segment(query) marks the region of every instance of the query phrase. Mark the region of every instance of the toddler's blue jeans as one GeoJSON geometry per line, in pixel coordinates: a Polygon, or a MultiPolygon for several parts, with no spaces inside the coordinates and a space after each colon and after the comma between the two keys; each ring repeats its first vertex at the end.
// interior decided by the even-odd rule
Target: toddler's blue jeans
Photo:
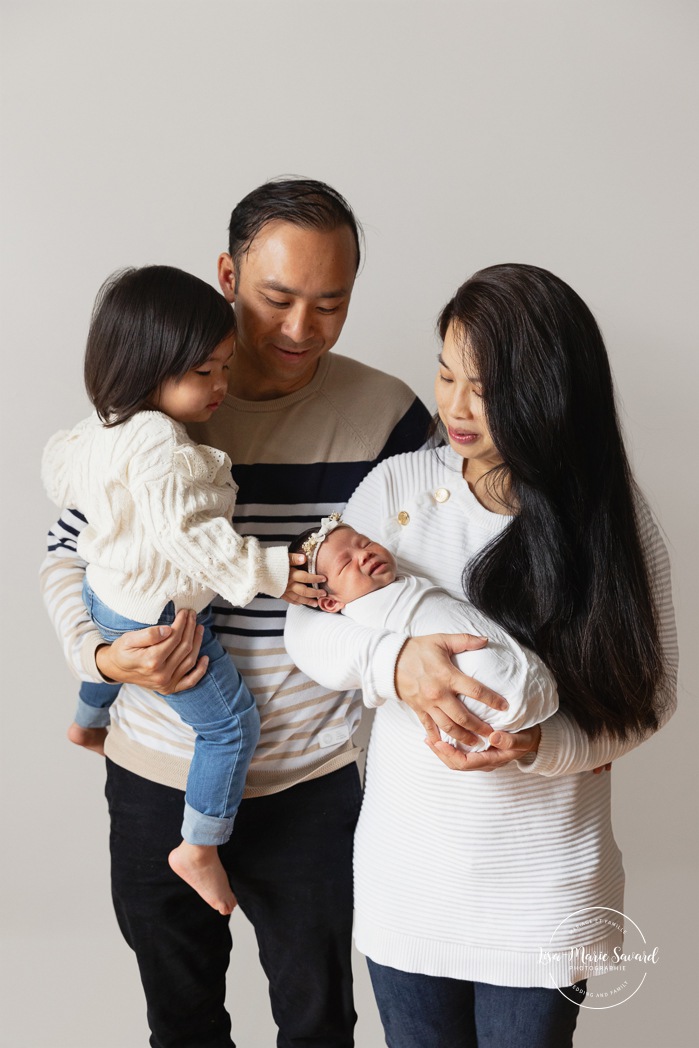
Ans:
{"type": "MultiPolygon", "coordinates": [[[[211,630],[210,619],[205,609],[196,620],[205,626],[200,654],[210,657],[207,672],[200,682],[190,689],[163,697],[180,718],[196,732],[195,748],[187,782],[182,836],[188,843],[199,845],[220,845],[229,839],[242,794],[248,766],[259,738],[260,722],[255,701],[235,666],[211,630]]],[[[86,580],[83,589],[83,597],[90,617],[105,640],[110,644],[124,633],[144,628],[148,625],[121,616],[108,607],[96,596],[86,580]]],[[[82,685],[76,722],[83,727],[100,727],[109,723],[108,709],[116,697],[118,685],[82,685]]],[[[174,604],[168,603],[159,620],[159,624],[171,624],[175,616],[174,604]]]]}

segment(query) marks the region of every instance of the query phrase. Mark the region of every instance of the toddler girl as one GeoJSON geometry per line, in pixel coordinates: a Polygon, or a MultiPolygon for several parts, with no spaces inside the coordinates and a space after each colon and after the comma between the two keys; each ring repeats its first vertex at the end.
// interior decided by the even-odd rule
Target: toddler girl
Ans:
{"type": "MultiPolygon", "coordinates": [[[[168,266],[123,270],[104,284],[94,307],[85,356],[85,382],[95,413],[71,430],[54,434],[43,451],[42,476],[48,495],[60,506],[79,507],[89,522],[78,538],[78,551],[88,564],[83,595],[90,616],[106,641],[153,624],[171,624],[179,608],[193,608],[205,630],[200,654],[208,657],[207,673],[195,687],[163,698],[197,734],[187,783],[182,843],[169,855],[170,866],[219,912],[229,914],[236,903],[216,848],[230,837],[247,770],[260,731],[256,704],[235,666],[211,631],[206,608],[216,593],[238,607],[249,603],[258,592],[292,601],[288,550],[282,546],[263,548],[255,538],[238,536],[231,524],[237,489],[230,475],[230,459],[221,451],[189,441],[184,424],[207,421],[218,408],[227,392],[229,363],[234,351],[234,313],[224,297],[200,279],[168,266]]],[[[80,744],[99,749],[109,721],[108,709],[118,688],[85,685],[69,738],[80,744]]]]}

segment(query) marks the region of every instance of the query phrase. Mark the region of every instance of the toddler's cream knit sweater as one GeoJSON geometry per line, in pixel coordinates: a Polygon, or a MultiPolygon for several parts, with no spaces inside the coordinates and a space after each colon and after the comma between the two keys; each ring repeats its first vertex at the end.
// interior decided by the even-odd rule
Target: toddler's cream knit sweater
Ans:
{"type": "Polygon", "coordinates": [[[167,602],[201,611],[218,592],[235,606],[247,605],[259,591],[279,598],[286,588],[289,570],[286,546],[261,547],[256,538],[237,535],[231,523],[237,490],[230,473],[231,461],[222,451],[190,441],[183,425],[156,411],[142,411],[120,426],[105,427],[95,413],[69,431],[59,431],[47,442],[42,461],[42,478],[49,497],[61,507],[79,507],[89,522],[78,538],[78,551],[87,563],[88,582],[101,601],[120,614],[139,623],[156,623],[167,602]]]}

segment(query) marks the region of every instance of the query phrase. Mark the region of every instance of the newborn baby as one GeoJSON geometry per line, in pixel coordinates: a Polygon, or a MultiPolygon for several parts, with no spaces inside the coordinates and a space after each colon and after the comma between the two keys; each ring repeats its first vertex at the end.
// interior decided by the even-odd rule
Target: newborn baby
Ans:
{"type": "MultiPolygon", "coordinates": [[[[461,697],[468,709],[496,729],[515,731],[530,727],[550,717],[558,708],[557,690],[553,676],[536,654],[520,645],[497,625],[465,601],[456,600],[424,578],[398,573],[396,562],[389,550],[342,523],[341,515],[336,513],[322,519],[320,529],[303,533],[290,547],[290,552],[306,552],[309,572],[325,575],[328,581],[322,586],[328,595],[318,598],[318,608],[327,613],[342,613],[363,626],[416,636],[438,633],[468,633],[489,638],[487,647],[453,656],[458,668],[467,675],[481,681],[508,701],[509,709],[497,711],[473,699],[461,697]]],[[[463,750],[484,749],[489,746],[485,739],[475,746],[465,746],[443,734],[443,738],[463,750]]]]}

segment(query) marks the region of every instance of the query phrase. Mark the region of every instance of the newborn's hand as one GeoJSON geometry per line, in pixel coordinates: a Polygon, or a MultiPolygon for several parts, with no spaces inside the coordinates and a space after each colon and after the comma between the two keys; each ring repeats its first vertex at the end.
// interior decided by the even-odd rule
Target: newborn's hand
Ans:
{"type": "Polygon", "coordinates": [[[436,756],[448,767],[453,770],[464,771],[473,770],[490,772],[515,760],[519,760],[530,753],[536,754],[541,740],[541,729],[538,724],[530,728],[511,733],[500,730],[489,736],[490,748],[485,750],[466,753],[457,749],[444,741],[435,742],[428,738],[424,740],[436,756]]]}
{"type": "Polygon", "coordinates": [[[289,555],[290,565],[289,579],[286,589],[281,598],[291,604],[316,607],[318,603],[318,598],[326,595],[326,590],[316,589],[311,586],[312,583],[325,583],[326,576],[313,574],[293,565],[305,564],[306,554],[298,553],[289,555]]]}
{"type": "Polygon", "coordinates": [[[405,644],[397,659],[395,685],[399,697],[416,712],[431,742],[436,745],[440,740],[440,729],[453,738],[468,745],[474,745],[478,736],[488,737],[492,730],[489,725],[467,709],[459,696],[464,695],[479,701],[497,710],[508,709],[505,699],[480,682],[460,672],[452,661],[450,656],[466,651],[480,648],[487,644],[487,639],[466,634],[436,634],[431,636],[410,638],[405,644]]]}

